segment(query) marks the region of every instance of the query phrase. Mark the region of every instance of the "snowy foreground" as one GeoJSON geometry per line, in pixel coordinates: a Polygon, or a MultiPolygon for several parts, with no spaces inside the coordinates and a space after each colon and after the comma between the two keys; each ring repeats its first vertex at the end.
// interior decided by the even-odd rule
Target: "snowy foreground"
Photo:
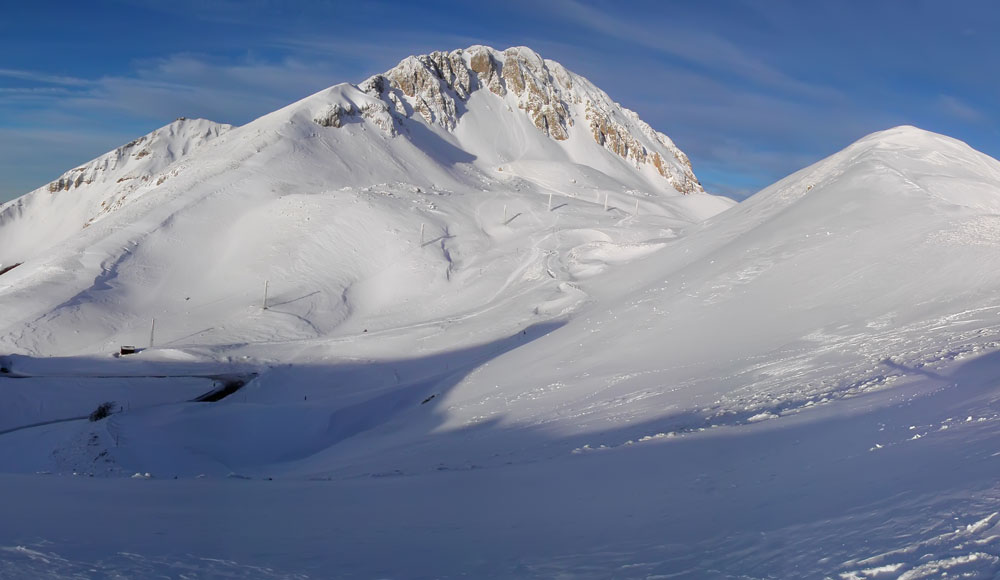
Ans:
{"type": "MultiPolygon", "coordinates": [[[[0,577],[22,578],[942,578],[997,578],[1000,565],[1000,163],[946,137],[904,127],[877,133],[735,205],[699,192],[682,196],[648,166],[638,170],[591,139],[581,115],[557,144],[524,119],[513,92],[467,95],[465,118],[449,129],[393,116],[400,136],[386,138],[370,120],[317,130],[312,114],[357,89],[341,85],[241,128],[179,122],[148,138],[153,151],[75,191],[40,191],[0,208],[0,261],[23,264],[0,276],[0,494],[0,577]],[[92,208],[119,202],[124,173],[141,169],[151,185],[92,221],[92,208]],[[130,356],[112,357],[121,344],[148,345],[151,318],[157,318],[155,346],[130,356]],[[84,418],[102,401],[115,401],[120,411],[96,423],[84,418]],[[317,150],[355,157],[326,174],[317,150]],[[245,385],[215,403],[193,401],[227,385],[245,385]],[[362,185],[388,164],[400,171],[393,179],[362,185]],[[43,218],[58,205],[61,226],[43,218]],[[262,309],[264,280],[269,280],[268,309],[262,309]]],[[[582,100],[567,99],[567,116],[584,114],[582,100]]],[[[574,91],[593,89],[573,75],[574,91]]]]}

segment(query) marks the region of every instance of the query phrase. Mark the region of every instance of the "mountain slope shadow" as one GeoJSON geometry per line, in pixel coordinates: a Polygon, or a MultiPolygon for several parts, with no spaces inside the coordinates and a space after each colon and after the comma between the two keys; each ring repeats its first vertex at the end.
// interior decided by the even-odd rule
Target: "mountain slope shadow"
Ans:
{"type": "MultiPolygon", "coordinates": [[[[338,454],[339,446],[361,434],[380,428],[393,429],[401,425],[415,433],[432,433],[445,419],[430,402],[439,400],[478,367],[503,354],[535,340],[564,325],[561,321],[533,325],[512,335],[486,343],[408,359],[367,360],[343,363],[275,366],[265,369],[246,369],[260,374],[237,393],[215,404],[163,407],[116,415],[116,426],[129,448],[123,460],[131,470],[168,472],[179,475],[194,475],[212,467],[221,472],[239,470],[248,473],[285,472],[294,462],[323,453],[338,454]],[[197,456],[196,467],[188,460],[197,456]]],[[[367,443],[367,438],[358,444],[362,449],[367,443]]]]}
{"type": "Polygon", "coordinates": [[[380,362],[368,364],[309,369],[307,373],[316,373],[310,380],[329,381],[335,386],[338,382],[351,381],[356,390],[360,385],[376,393],[362,401],[339,408],[329,415],[328,428],[309,446],[283,458],[288,460],[307,456],[391,421],[399,415],[408,412],[423,413],[422,419],[432,417],[433,428],[444,419],[435,413],[425,404],[445,395],[477,367],[507,352],[520,347],[562,326],[559,322],[534,325],[516,334],[492,342],[420,358],[380,362]],[[392,380],[385,374],[387,369],[391,370],[392,380]]]}

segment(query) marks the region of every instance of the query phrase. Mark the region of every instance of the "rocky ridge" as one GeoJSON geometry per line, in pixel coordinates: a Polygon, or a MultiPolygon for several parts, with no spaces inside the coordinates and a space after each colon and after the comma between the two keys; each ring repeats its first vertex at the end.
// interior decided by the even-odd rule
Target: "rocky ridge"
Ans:
{"type": "Polygon", "coordinates": [[[51,193],[67,191],[97,182],[101,182],[113,176],[118,176],[115,182],[120,183],[134,181],[136,185],[152,182],[159,185],[169,177],[166,173],[161,173],[176,160],[230,130],[232,125],[216,123],[202,119],[189,119],[182,117],[173,122],[112,151],[82,166],[69,170],[45,187],[51,193]],[[119,175],[123,170],[125,175],[119,175]]]}

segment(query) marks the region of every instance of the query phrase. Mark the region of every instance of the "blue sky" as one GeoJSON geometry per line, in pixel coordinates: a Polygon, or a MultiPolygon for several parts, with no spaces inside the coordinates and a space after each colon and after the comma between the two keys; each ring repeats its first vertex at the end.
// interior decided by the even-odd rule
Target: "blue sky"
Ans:
{"type": "Polygon", "coordinates": [[[995,64],[1000,61],[1000,5],[985,1],[826,1],[740,0],[632,2],[567,0],[483,2],[365,2],[253,0],[96,1],[92,2],[17,2],[3,8],[0,26],[0,202],[48,182],[65,171],[184,115],[239,125],[338,82],[356,82],[391,67],[407,55],[485,44],[500,48],[523,44],[583,75],[672,139],[690,155],[695,171],[709,190],[741,198],[873,131],[907,123],[956,137],[995,157],[1000,156],[997,121],[1000,86],[995,64]]]}

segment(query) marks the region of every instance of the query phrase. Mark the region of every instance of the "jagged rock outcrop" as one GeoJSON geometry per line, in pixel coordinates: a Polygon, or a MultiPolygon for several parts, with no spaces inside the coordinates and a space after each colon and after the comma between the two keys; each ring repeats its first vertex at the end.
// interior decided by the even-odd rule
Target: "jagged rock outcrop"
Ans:
{"type": "Polygon", "coordinates": [[[333,103],[326,107],[314,117],[314,122],[324,127],[333,127],[338,128],[342,126],[345,117],[354,115],[354,109],[352,104],[343,105],[339,103],[333,103]]]}
{"type": "Polygon", "coordinates": [[[485,87],[497,96],[505,96],[506,90],[501,80],[500,65],[493,56],[491,51],[483,47],[477,47],[469,50],[470,58],[470,68],[477,76],[480,85],[485,87]]]}
{"type": "Polygon", "coordinates": [[[529,114],[535,126],[556,140],[564,140],[568,138],[567,127],[573,124],[564,98],[568,96],[562,93],[572,88],[557,81],[547,65],[540,56],[529,49],[520,47],[507,49],[504,53],[504,63],[501,74],[506,83],[508,90],[518,96],[518,106],[529,114]]]}
{"type": "Polygon", "coordinates": [[[556,141],[571,140],[576,121],[585,122],[589,135],[595,142],[639,168],[647,166],[668,181],[680,193],[703,192],[687,157],[664,135],[652,129],[633,112],[623,108],[585,79],[570,72],[556,62],[543,60],[536,52],[524,47],[513,47],[501,52],[486,46],[474,46],[467,49],[408,57],[386,73],[373,76],[357,87],[374,100],[363,103],[333,104],[314,115],[315,123],[325,127],[341,127],[347,118],[359,115],[375,124],[390,135],[397,135],[397,119],[417,118],[450,131],[455,130],[471,95],[477,91],[487,91],[512,110],[516,108],[524,112],[538,130],[556,141]]]}
{"type": "Polygon", "coordinates": [[[371,102],[364,105],[361,109],[361,117],[368,120],[393,137],[397,134],[395,123],[390,111],[390,107],[386,104],[381,102],[371,102]]]}
{"type": "Polygon", "coordinates": [[[621,123],[615,121],[607,111],[599,109],[589,99],[586,104],[586,119],[596,142],[622,157],[634,162],[636,165],[651,164],[660,175],[668,179],[679,192],[687,194],[704,191],[695,177],[688,157],[664,135],[657,132],[639,118],[637,114],[630,110],[622,108],[622,113],[649,139],[654,141],[670,152],[681,167],[679,171],[672,167],[658,151],[650,151],[621,123]]]}
{"type": "Polygon", "coordinates": [[[350,103],[345,104],[333,103],[324,108],[314,116],[313,120],[321,126],[339,128],[350,119],[358,116],[371,122],[391,136],[398,135],[396,125],[388,105],[381,101],[371,101],[357,107],[350,103]]]}

